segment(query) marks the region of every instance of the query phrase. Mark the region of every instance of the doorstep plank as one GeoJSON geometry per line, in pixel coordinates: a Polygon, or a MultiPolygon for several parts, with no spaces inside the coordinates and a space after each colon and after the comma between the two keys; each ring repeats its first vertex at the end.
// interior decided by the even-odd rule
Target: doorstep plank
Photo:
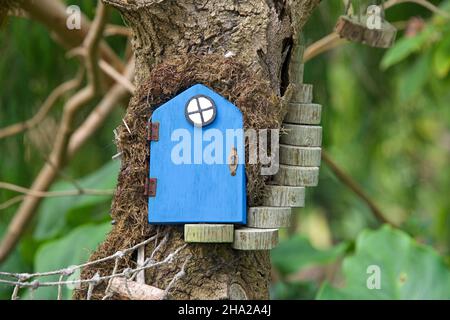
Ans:
{"type": "Polygon", "coordinates": [[[278,243],[278,229],[268,229],[246,228],[235,229],[234,240],[232,247],[237,250],[270,250],[274,248],[278,243]]]}
{"type": "Polygon", "coordinates": [[[252,207],[248,209],[247,220],[247,227],[267,229],[281,228],[290,227],[292,209],[289,207],[252,207]]]}
{"type": "Polygon", "coordinates": [[[265,192],[264,202],[263,202],[265,206],[284,207],[304,207],[305,203],[305,187],[281,186],[271,185],[267,185],[265,192]]]}
{"type": "Polygon", "coordinates": [[[283,144],[298,146],[303,147],[320,147],[322,143],[322,127],[318,126],[302,125],[288,124],[284,124],[283,127],[286,132],[280,135],[280,143],[283,144]]]}
{"type": "Polygon", "coordinates": [[[279,171],[274,177],[274,182],[279,185],[288,186],[295,186],[310,187],[318,185],[319,175],[319,167],[303,167],[284,165],[280,165],[279,171]]]}
{"type": "Polygon", "coordinates": [[[319,167],[321,163],[321,147],[300,147],[280,144],[279,157],[280,164],[290,165],[294,166],[313,167],[319,167]]]}
{"type": "Polygon", "coordinates": [[[231,224],[184,224],[184,236],[185,242],[198,243],[229,243],[233,242],[234,230],[234,226],[231,224]]]}
{"type": "Polygon", "coordinates": [[[284,123],[295,124],[310,124],[315,125],[320,124],[321,120],[321,115],[322,107],[320,104],[308,103],[288,103],[287,113],[284,119],[284,123]]]}

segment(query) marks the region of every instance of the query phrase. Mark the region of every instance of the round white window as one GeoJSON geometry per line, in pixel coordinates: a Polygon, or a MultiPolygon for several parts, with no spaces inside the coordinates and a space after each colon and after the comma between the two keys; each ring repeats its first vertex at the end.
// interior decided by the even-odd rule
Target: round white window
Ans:
{"type": "Polygon", "coordinates": [[[207,125],[211,123],[215,120],[216,114],[216,108],[215,104],[212,99],[203,95],[199,95],[190,99],[186,105],[185,113],[187,120],[197,127],[202,127],[207,125]]]}

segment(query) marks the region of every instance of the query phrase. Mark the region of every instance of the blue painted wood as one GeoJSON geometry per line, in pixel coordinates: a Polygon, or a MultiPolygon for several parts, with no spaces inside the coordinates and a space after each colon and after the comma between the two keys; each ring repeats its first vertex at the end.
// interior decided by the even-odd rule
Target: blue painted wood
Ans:
{"type": "MultiPolygon", "coordinates": [[[[157,179],[156,197],[149,197],[148,208],[148,221],[152,224],[201,223],[229,223],[246,224],[246,189],[245,166],[245,151],[242,113],[239,109],[227,100],[204,85],[197,84],[183,92],[154,111],[151,121],[160,123],[159,140],[150,142],[150,169],[149,176],[157,179]],[[187,102],[196,95],[205,95],[215,103],[217,112],[215,120],[205,127],[201,128],[196,127],[186,119],[185,110],[187,102]],[[233,146],[237,149],[239,160],[235,176],[230,175],[228,157],[233,146]],[[212,159],[204,158],[201,154],[209,154],[212,148],[211,142],[218,148],[210,154],[217,156],[215,162],[211,164],[212,159]],[[180,151],[181,142],[186,146],[191,146],[191,155],[180,151]],[[215,144],[218,140],[223,140],[223,147],[215,144]],[[175,162],[172,154],[185,156],[181,159],[175,157],[175,162]],[[186,160],[180,164],[182,159],[186,160]]],[[[188,151],[189,147],[183,150],[188,151]]]]}

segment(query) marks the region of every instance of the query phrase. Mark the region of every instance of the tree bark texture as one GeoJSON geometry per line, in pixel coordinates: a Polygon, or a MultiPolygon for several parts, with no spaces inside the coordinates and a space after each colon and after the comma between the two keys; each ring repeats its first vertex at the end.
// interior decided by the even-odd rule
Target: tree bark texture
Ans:
{"type": "MultiPolygon", "coordinates": [[[[147,78],[153,65],[175,56],[187,54],[231,54],[251,70],[267,79],[273,89],[280,97],[283,93],[288,75],[286,67],[292,46],[297,40],[301,29],[313,10],[321,0],[181,0],[103,0],[119,10],[134,33],[132,40],[136,61],[136,76],[135,81],[138,88],[147,78]]],[[[271,270],[269,251],[240,251],[232,249],[230,244],[189,244],[182,250],[174,263],[146,271],[146,284],[164,289],[188,258],[185,276],[179,279],[170,291],[169,298],[180,299],[269,299],[269,286],[271,270]]],[[[182,227],[161,227],[159,230],[167,236],[167,244],[155,255],[154,259],[161,259],[184,243],[182,227]]],[[[150,254],[155,247],[148,246],[145,251],[150,254]]],[[[142,214],[146,213],[146,208],[142,208],[142,214]]],[[[118,190],[121,188],[119,176],[118,190]]]]}

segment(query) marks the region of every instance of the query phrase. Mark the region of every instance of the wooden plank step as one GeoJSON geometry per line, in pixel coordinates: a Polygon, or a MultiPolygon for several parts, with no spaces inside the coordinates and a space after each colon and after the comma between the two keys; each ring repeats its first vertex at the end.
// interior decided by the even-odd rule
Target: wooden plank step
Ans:
{"type": "Polygon", "coordinates": [[[300,147],[280,144],[279,157],[280,164],[308,167],[316,167],[320,166],[321,162],[321,147],[300,147]]]}
{"type": "Polygon", "coordinates": [[[297,124],[320,124],[321,120],[321,113],[322,107],[320,104],[308,103],[289,103],[287,113],[284,119],[284,123],[297,124]]]}
{"type": "Polygon", "coordinates": [[[302,84],[304,75],[304,65],[301,61],[301,63],[297,62],[291,62],[289,68],[289,82],[295,84],[302,84]]]}
{"type": "Polygon", "coordinates": [[[248,209],[247,220],[247,227],[267,229],[290,227],[292,209],[289,207],[269,207],[252,207],[248,209]]]}
{"type": "Polygon", "coordinates": [[[309,84],[293,84],[293,94],[291,100],[291,102],[298,103],[311,103],[313,100],[313,85],[309,84]]]}
{"type": "Polygon", "coordinates": [[[322,127],[318,126],[299,125],[289,124],[284,124],[283,127],[288,132],[280,135],[280,143],[285,144],[304,147],[320,147],[322,143],[322,127]]]}
{"type": "Polygon", "coordinates": [[[274,182],[279,185],[292,186],[317,186],[319,179],[319,167],[304,167],[284,165],[280,165],[278,173],[274,177],[274,182]]]}
{"type": "Polygon", "coordinates": [[[305,201],[305,187],[281,186],[271,185],[267,185],[265,191],[264,205],[267,206],[290,207],[304,207],[305,201]]]}
{"type": "Polygon", "coordinates": [[[278,243],[278,229],[267,229],[245,228],[235,229],[234,237],[234,241],[232,245],[233,248],[239,250],[270,250],[274,248],[278,243]]]}
{"type": "Polygon", "coordinates": [[[202,243],[229,243],[233,242],[234,236],[234,225],[230,224],[184,224],[184,238],[185,242],[202,243]]]}

